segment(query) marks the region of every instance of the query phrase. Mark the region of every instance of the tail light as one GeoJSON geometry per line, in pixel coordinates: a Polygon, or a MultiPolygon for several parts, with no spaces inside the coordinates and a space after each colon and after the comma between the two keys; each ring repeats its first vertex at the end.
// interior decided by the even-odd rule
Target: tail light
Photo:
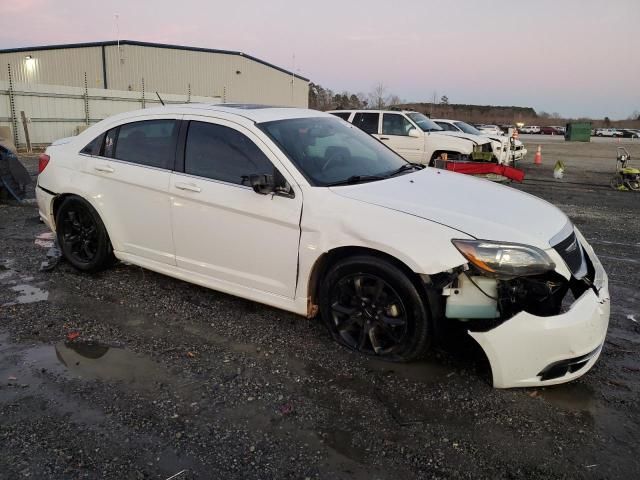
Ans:
{"type": "Polygon", "coordinates": [[[42,173],[47,166],[50,160],[50,156],[45,153],[41,153],[38,159],[38,174],[42,173]]]}

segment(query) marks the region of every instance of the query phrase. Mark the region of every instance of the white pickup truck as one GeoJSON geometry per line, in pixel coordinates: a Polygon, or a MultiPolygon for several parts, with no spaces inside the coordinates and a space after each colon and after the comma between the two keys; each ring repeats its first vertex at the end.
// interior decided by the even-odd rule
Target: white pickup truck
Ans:
{"type": "Polygon", "coordinates": [[[493,153],[492,141],[488,137],[461,133],[447,132],[423,114],[412,111],[350,110],[339,110],[328,112],[349,122],[378,139],[408,161],[433,166],[435,160],[444,153],[451,160],[470,160],[476,155],[486,155],[490,157],[493,153]]]}

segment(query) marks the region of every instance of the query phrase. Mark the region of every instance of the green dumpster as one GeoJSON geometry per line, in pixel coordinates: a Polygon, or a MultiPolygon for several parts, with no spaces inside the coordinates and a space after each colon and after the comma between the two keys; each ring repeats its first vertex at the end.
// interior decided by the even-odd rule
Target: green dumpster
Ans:
{"type": "Polygon", "coordinates": [[[590,142],[592,125],[591,122],[571,122],[566,124],[565,133],[565,141],[573,141],[590,142]]]}

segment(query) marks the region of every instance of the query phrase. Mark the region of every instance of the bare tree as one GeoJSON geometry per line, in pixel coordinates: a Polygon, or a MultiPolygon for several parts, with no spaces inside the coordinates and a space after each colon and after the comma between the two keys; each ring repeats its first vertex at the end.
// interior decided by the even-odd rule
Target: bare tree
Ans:
{"type": "Polygon", "coordinates": [[[402,99],[398,96],[394,94],[391,94],[387,99],[387,103],[389,106],[393,106],[402,104],[403,103],[402,99]]]}
{"type": "Polygon", "coordinates": [[[385,85],[381,82],[375,86],[373,90],[369,95],[369,105],[376,109],[383,109],[386,105],[386,93],[387,89],[385,85]]]}

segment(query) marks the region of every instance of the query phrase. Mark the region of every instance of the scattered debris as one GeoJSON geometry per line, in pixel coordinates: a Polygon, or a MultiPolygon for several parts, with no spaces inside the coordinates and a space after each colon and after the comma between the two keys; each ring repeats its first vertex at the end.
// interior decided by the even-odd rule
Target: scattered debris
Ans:
{"type": "Polygon", "coordinates": [[[55,236],[53,232],[43,232],[45,233],[38,234],[35,239],[34,243],[38,246],[45,248],[50,248],[54,247],[55,243],[55,236]]]}
{"type": "Polygon", "coordinates": [[[565,167],[564,163],[560,160],[558,160],[555,165],[554,168],[553,175],[555,179],[562,179],[564,174],[565,168],[565,167]]]}
{"type": "Polygon", "coordinates": [[[294,413],[295,410],[293,405],[291,402],[287,402],[287,403],[280,405],[278,408],[279,413],[284,416],[294,413]]]}
{"type": "Polygon", "coordinates": [[[167,478],[166,480],[171,480],[175,479],[179,476],[180,476],[188,471],[189,470],[183,469],[185,470],[180,471],[173,475],[167,478]]]}
{"type": "Polygon", "coordinates": [[[17,377],[13,376],[9,376],[8,379],[10,381],[16,381],[17,379],[17,377]]]}
{"type": "Polygon", "coordinates": [[[76,331],[72,331],[67,334],[67,340],[69,341],[73,341],[77,339],[80,335],[80,333],[76,331]]]}
{"type": "Polygon", "coordinates": [[[60,262],[62,258],[62,254],[56,238],[52,247],[48,250],[46,255],[46,259],[42,261],[40,267],[40,271],[45,272],[50,272],[54,270],[60,262]]]}
{"type": "Polygon", "coordinates": [[[636,323],[638,323],[638,321],[633,314],[629,314],[628,316],[627,314],[627,319],[628,319],[636,323]]]}
{"type": "Polygon", "coordinates": [[[190,358],[195,358],[196,354],[191,351],[188,351],[186,354],[187,357],[190,358]]]}

